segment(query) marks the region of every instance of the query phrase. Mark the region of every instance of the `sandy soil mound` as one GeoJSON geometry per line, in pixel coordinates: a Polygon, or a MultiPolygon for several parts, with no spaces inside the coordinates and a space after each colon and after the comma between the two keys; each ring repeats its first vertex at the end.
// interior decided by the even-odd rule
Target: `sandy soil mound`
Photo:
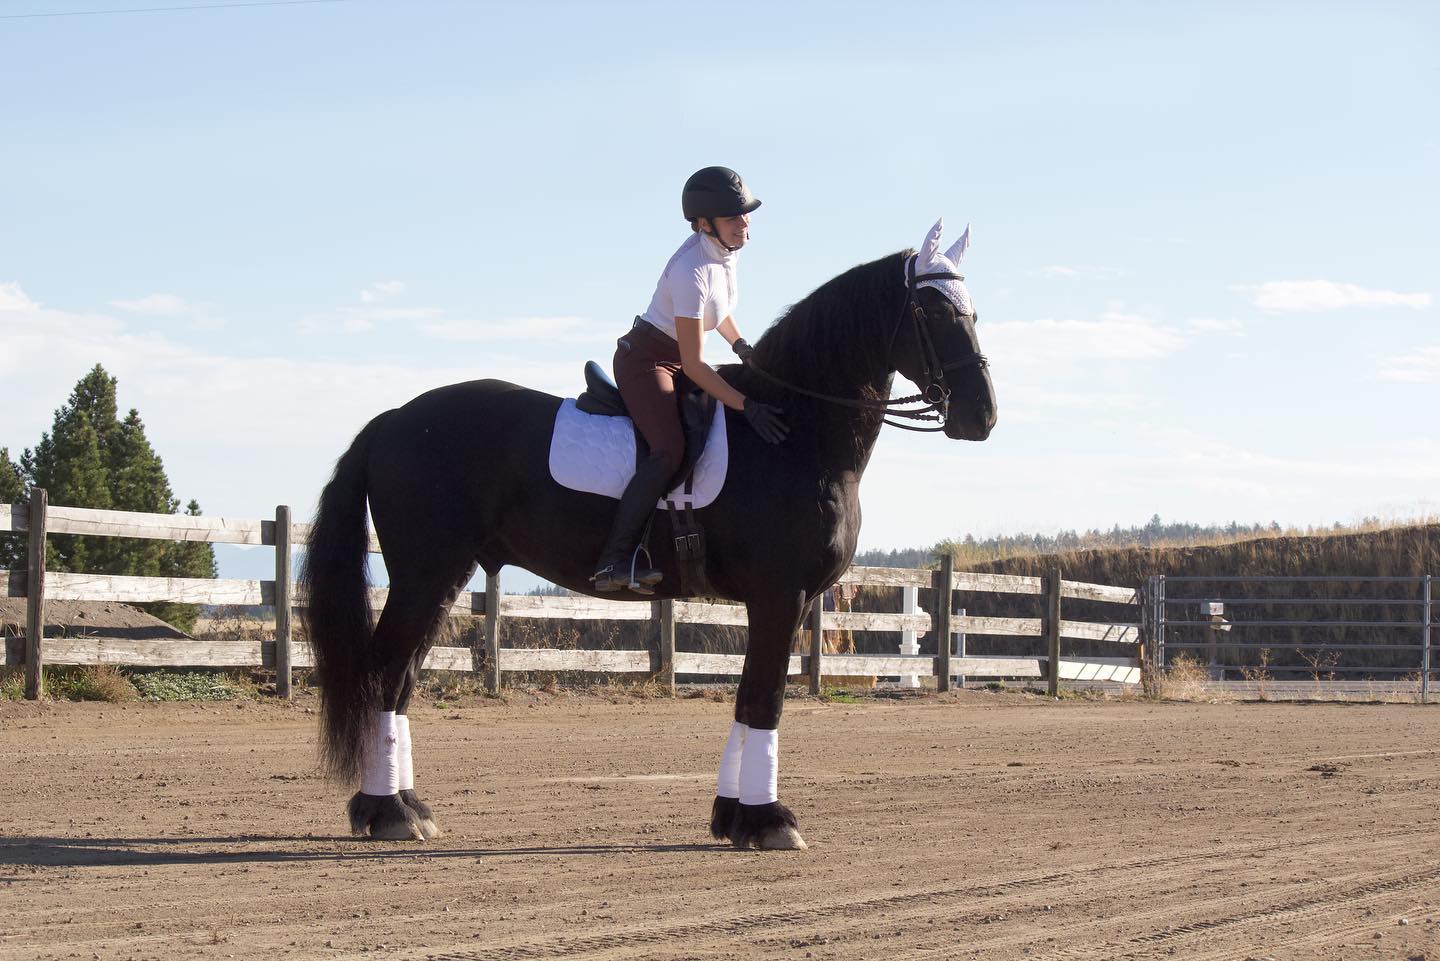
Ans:
{"type": "MultiPolygon", "coordinates": [[[[188,636],[167,623],[141,610],[121,603],[84,601],[47,601],[45,607],[46,623],[45,636],[73,636],[95,635],[109,637],[144,639],[184,638],[188,636]]],[[[23,634],[26,620],[26,601],[22,598],[0,598],[0,633],[16,637],[23,634]]]]}

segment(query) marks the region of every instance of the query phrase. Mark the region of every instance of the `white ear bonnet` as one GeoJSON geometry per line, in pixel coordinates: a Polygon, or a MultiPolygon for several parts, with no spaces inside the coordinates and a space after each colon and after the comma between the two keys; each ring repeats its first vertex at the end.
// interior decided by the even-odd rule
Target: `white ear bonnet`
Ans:
{"type": "MultiPolygon", "coordinates": [[[[915,275],[933,272],[948,272],[960,274],[959,266],[971,242],[971,229],[969,224],[958,240],[945,253],[940,253],[939,248],[943,227],[943,220],[938,220],[927,235],[915,257],[915,275]]],[[[973,315],[974,311],[968,290],[962,280],[927,280],[919,282],[918,287],[933,287],[949,300],[959,312],[973,315]]]]}

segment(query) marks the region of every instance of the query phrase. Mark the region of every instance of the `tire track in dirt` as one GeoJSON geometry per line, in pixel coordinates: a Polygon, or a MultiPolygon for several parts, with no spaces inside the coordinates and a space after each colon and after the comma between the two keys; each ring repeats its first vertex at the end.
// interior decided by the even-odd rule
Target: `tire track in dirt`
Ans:
{"type": "MultiPolygon", "coordinates": [[[[908,939],[904,953],[892,955],[909,959],[954,957],[953,929],[975,920],[984,925],[1001,918],[1011,922],[987,938],[983,933],[992,930],[985,927],[966,928],[967,946],[991,951],[1031,946],[1040,940],[1083,942],[1088,936],[1093,941],[1031,956],[1038,958],[1120,958],[1124,949],[1145,937],[1116,940],[1108,936],[1118,921],[1098,912],[1094,916],[1064,921],[1033,904],[1010,907],[1004,902],[989,901],[985,911],[945,917],[945,944],[932,949],[915,943],[918,919],[913,920],[903,915],[885,915],[867,922],[867,932],[878,922],[891,929],[905,929],[908,939]],[[1023,916],[1044,927],[1015,930],[1023,916]]],[[[1122,878],[1118,884],[1086,887],[1083,900],[1068,897],[1063,890],[1054,891],[1050,900],[1083,913],[1089,906],[1122,903],[1125,895],[1153,891],[1156,882],[1153,872],[1122,878]]],[[[1347,840],[1357,849],[1392,860],[1413,852],[1411,841],[1418,832],[1413,829],[1344,838],[1326,836],[1298,846],[1332,846],[1347,840]],[[1396,840],[1389,848],[1376,848],[1377,838],[1396,840]]],[[[1174,903],[1159,903],[1147,910],[1128,909],[1122,921],[1131,925],[1159,924],[1177,911],[1174,903]]],[[[1230,856],[1237,866],[1254,866],[1257,856],[1272,851],[1292,851],[1296,844],[1284,844],[1263,848],[1247,847],[1237,851],[1213,852],[1215,859],[1230,856]]],[[[1187,900],[1185,908],[1222,905],[1229,911],[1255,895],[1228,895],[1206,901],[1187,900]]],[[[1192,927],[1202,933],[1216,926],[1212,918],[1182,926],[1165,928],[1159,935],[1182,934],[1192,927]]],[[[1163,868],[1206,859],[1194,856],[1153,861],[1148,866],[1163,868]]],[[[1075,883],[1091,883],[1099,871],[1076,873],[1075,883]]],[[[829,941],[842,940],[844,935],[831,930],[826,933],[829,941]]],[[[1127,872],[1141,861],[1114,867],[1127,872]]],[[[1144,950],[1136,956],[1150,956],[1144,950]]],[[[1217,866],[1208,871],[1226,870],[1217,866]]]]}
{"type": "MultiPolygon", "coordinates": [[[[1007,895],[1023,895],[1041,887],[1082,884],[1107,874],[1140,872],[1208,861],[1253,861],[1258,854],[1315,845],[1333,845],[1342,839],[1329,835],[1304,842],[1277,843],[1266,847],[1237,843],[1224,849],[1131,860],[1069,871],[1047,873],[877,897],[844,899],[798,911],[772,912],[636,926],[627,930],[584,937],[558,937],[479,949],[421,949],[402,956],[417,961],[524,961],[535,958],[595,956],[618,950],[628,950],[680,940],[698,949],[702,940],[780,929],[786,938],[799,938],[805,926],[829,922],[828,938],[843,939],[845,929],[882,920],[888,925],[904,924],[911,915],[931,913],[934,908],[968,900],[985,900],[983,908],[962,915],[946,914],[948,925],[972,921],[978,924],[1005,908],[1007,895]],[[833,928],[834,921],[848,921],[859,913],[864,919],[833,928]]],[[[1377,840],[1414,837],[1414,829],[1351,836],[1343,839],[1372,847],[1377,840]]],[[[987,941],[984,946],[997,947],[1009,940],[1034,941],[1033,935],[987,941]]],[[[1122,887],[1148,887],[1148,876],[1129,879],[1122,887]]],[[[1058,932],[1089,926],[1090,922],[1082,921],[1054,929],[1058,932]]],[[[906,952],[904,957],[924,957],[932,952],[906,952]]],[[[953,954],[953,944],[932,953],[953,954]]],[[[1080,955],[1058,954],[1054,957],[1093,956],[1092,952],[1080,955]]],[[[1154,913],[1162,916],[1167,909],[1161,906],[1154,913]]]]}

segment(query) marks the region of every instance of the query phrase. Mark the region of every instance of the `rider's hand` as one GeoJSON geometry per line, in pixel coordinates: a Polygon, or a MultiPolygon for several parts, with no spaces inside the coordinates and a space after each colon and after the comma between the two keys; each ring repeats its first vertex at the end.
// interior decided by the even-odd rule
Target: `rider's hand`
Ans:
{"type": "Polygon", "coordinates": [[[753,355],[754,349],[744,338],[737,338],[731,345],[734,352],[740,359],[742,363],[748,363],[751,356],[753,355]]]}
{"type": "Polygon", "coordinates": [[[783,410],[777,407],[746,398],[742,412],[754,430],[768,443],[777,444],[784,440],[790,431],[781,416],[783,410]]]}

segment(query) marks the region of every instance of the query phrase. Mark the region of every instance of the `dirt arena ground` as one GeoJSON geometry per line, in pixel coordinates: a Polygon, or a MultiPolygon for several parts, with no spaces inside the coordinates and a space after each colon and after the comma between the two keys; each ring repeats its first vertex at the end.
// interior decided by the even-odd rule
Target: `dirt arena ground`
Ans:
{"type": "Polygon", "coordinates": [[[381,958],[457,961],[546,958],[1047,959],[1440,959],[1440,706],[1052,701],[1008,693],[967,693],[845,704],[799,698],[788,705],[782,735],[781,797],[796,809],[811,850],[801,853],[740,852],[711,842],[704,832],[729,705],[705,698],[662,700],[617,695],[523,695],[413,711],[418,782],[448,833],[430,844],[357,841],[345,835],[342,792],[314,773],[315,704],[0,704],[6,800],[0,836],[0,959],[381,958]]]}

